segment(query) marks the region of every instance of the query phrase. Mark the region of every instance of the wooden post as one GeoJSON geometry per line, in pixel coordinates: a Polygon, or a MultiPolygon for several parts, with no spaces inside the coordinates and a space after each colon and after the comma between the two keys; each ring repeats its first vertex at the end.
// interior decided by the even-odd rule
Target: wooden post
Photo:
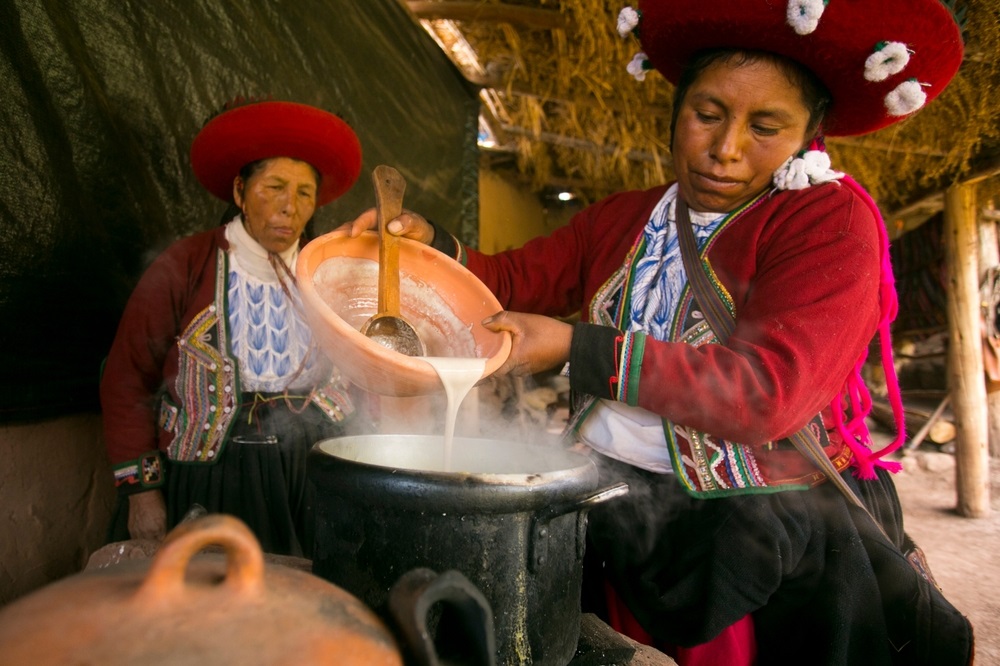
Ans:
{"type": "MultiPolygon", "coordinates": [[[[997,223],[990,213],[994,212],[992,201],[983,209],[979,225],[979,270],[981,305],[984,317],[991,317],[996,315],[990,310],[988,298],[991,294],[987,291],[993,286],[985,284],[988,271],[1000,264],[1000,243],[997,236],[997,223]]],[[[1000,390],[987,390],[987,440],[990,457],[1000,457],[1000,390]]]]}
{"type": "Polygon", "coordinates": [[[975,204],[975,185],[959,184],[949,188],[945,194],[944,235],[948,281],[947,307],[949,336],[948,353],[948,382],[957,432],[956,441],[956,471],[957,509],[960,515],[968,517],[985,517],[990,513],[989,490],[989,463],[987,447],[986,397],[980,323],[977,214],[975,204]]]}

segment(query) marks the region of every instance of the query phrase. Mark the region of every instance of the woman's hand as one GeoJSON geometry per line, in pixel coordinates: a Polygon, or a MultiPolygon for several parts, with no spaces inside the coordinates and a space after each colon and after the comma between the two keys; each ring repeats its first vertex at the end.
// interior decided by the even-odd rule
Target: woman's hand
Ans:
{"type": "Polygon", "coordinates": [[[495,332],[508,331],[512,337],[512,349],[509,357],[496,374],[531,375],[560,366],[569,360],[573,326],[557,319],[540,315],[503,311],[485,319],[482,323],[488,329],[495,332]]]}
{"type": "MultiPolygon", "coordinates": [[[[434,228],[425,218],[414,212],[404,209],[402,213],[388,223],[387,230],[394,235],[418,241],[428,245],[433,242],[435,233],[434,228]]],[[[365,231],[377,228],[377,215],[375,207],[364,212],[354,220],[341,225],[337,230],[347,230],[352,238],[358,236],[365,231]]]]}
{"type": "Polygon", "coordinates": [[[129,495],[128,527],[130,535],[133,539],[150,539],[162,542],[166,534],[166,508],[162,491],[157,489],[129,495]]]}

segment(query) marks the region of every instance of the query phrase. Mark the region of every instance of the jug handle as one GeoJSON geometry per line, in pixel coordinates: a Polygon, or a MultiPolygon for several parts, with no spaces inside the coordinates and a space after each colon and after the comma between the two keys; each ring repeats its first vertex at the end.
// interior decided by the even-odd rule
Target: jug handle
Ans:
{"type": "Polygon", "coordinates": [[[450,570],[439,574],[427,568],[418,568],[405,573],[391,588],[388,601],[389,610],[403,639],[401,642],[408,651],[413,663],[422,666],[440,666],[444,664],[468,664],[472,666],[496,666],[496,641],[492,610],[489,603],[479,589],[457,570],[450,570]],[[433,637],[428,622],[429,612],[440,603],[441,615],[433,637]],[[445,662],[439,655],[439,645],[447,647],[449,653],[445,662]]]}
{"type": "Polygon", "coordinates": [[[234,517],[222,514],[212,514],[191,520],[181,522],[169,533],[150,564],[150,568],[135,595],[136,602],[143,604],[153,604],[175,600],[183,594],[188,583],[184,578],[191,558],[207,546],[218,545],[224,549],[227,565],[226,573],[222,583],[234,594],[250,595],[262,592],[264,579],[264,558],[259,542],[249,528],[241,521],[234,517]]]}

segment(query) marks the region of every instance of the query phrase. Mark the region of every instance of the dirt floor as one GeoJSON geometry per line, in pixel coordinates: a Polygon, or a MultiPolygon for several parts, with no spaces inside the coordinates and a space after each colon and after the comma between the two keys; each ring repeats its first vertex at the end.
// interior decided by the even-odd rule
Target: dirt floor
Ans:
{"type": "Polygon", "coordinates": [[[926,553],[932,572],[947,598],[971,620],[976,633],[976,666],[1000,666],[1000,460],[993,458],[991,472],[991,512],[988,517],[976,519],[961,517],[956,511],[955,460],[953,455],[930,449],[913,451],[903,458],[904,470],[894,477],[904,512],[904,524],[907,531],[926,553]]]}

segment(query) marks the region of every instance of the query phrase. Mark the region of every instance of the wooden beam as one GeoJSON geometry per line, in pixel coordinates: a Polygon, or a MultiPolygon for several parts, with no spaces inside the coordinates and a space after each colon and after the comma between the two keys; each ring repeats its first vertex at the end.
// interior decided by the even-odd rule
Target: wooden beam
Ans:
{"type": "MultiPolygon", "coordinates": [[[[897,238],[903,233],[913,230],[936,213],[945,209],[945,194],[941,191],[935,191],[915,199],[910,203],[886,215],[885,218],[891,239],[897,238]],[[918,220],[908,224],[902,229],[896,229],[895,221],[918,220]]],[[[955,185],[960,186],[970,186],[975,185],[987,179],[1000,175],[1000,158],[992,157],[963,178],[955,185]]]]}
{"type": "Polygon", "coordinates": [[[970,174],[962,179],[961,182],[969,185],[976,184],[990,178],[1000,175],[1000,158],[995,156],[986,163],[977,168],[970,174]]]}
{"type": "Polygon", "coordinates": [[[840,145],[863,150],[870,152],[881,151],[888,153],[896,153],[920,155],[945,158],[948,154],[946,152],[926,147],[914,147],[898,146],[883,142],[877,142],[870,139],[861,139],[853,137],[825,137],[826,144],[840,145]]]}
{"type": "MultiPolygon", "coordinates": [[[[572,100],[548,95],[544,96],[536,92],[527,90],[516,85],[504,89],[502,83],[492,87],[502,92],[514,96],[535,99],[544,103],[553,103],[565,106],[585,106],[590,105],[595,106],[599,104],[619,113],[625,113],[626,105],[615,98],[605,99],[599,102],[595,99],[585,100],[572,100]]],[[[647,105],[637,110],[633,108],[628,109],[637,116],[654,116],[669,120],[671,113],[665,106],[647,105]]]]}
{"type": "Polygon", "coordinates": [[[940,419],[950,400],[950,396],[945,396],[906,446],[907,450],[917,449],[925,437],[936,443],[945,443],[954,438],[955,428],[950,422],[940,419]]]}
{"type": "Polygon", "coordinates": [[[482,21],[507,23],[544,30],[567,29],[572,25],[568,17],[557,10],[512,5],[465,1],[441,1],[409,0],[405,4],[417,18],[428,20],[450,20],[466,22],[478,22],[482,21]]]}
{"type": "Polygon", "coordinates": [[[894,240],[918,227],[944,208],[944,195],[939,192],[912,203],[885,216],[885,220],[890,239],[894,240]]]}
{"type": "Polygon", "coordinates": [[[986,410],[985,374],[982,356],[978,262],[978,229],[974,187],[970,185],[955,185],[948,189],[945,196],[944,232],[946,265],[948,273],[947,304],[948,326],[948,381],[956,430],[956,472],[957,510],[960,515],[976,518],[984,517],[990,514],[988,441],[986,410]]]}
{"type": "MultiPolygon", "coordinates": [[[[535,133],[528,129],[515,126],[507,125],[502,128],[505,133],[525,137],[547,143],[585,151],[612,155],[619,150],[615,145],[602,145],[592,141],[575,137],[566,136],[548,132],[535,133]]],[[[651,152],[634,150],[629,150],[626,155],[627,159],[633,161],[654,162],[658,161],[663,167],[670,167],[671,161],[669,153],[660,154],[659,158],[651,152]]]]}
{"type": "MultiPolygon", "coordinates": [[[[903,450],[904,454],[908,451],[917,448],[924,439],[928,439],[938,445],[945,444],[955,439],[956,428],[951,421],[941,417],[950,399],[946,394],[939,402],[938,407],[932,412],[912,407],[905,407],[904,412],[904,419],[907,432],[915,432],[903,450]]],[[[871,414],[872,418],[888,428],[895,428],[895,415],[889,402],[873,396],[871,414]]]]}
{"type": "MultiPolygon", "coordinates": [[[[599,188],[601,184],[585,179],[554,176],[545,180],[546,185],[551,187],[589,196],[597,186],[599,188]]],[[[505,177],[515,182],[529,187],[534,184],[532,178],[528,175],[524,173],[512,166],[507,169],[504,169],[505,177]]],[[[495,169],[497,172],[501,169],[495,169]]]]}

